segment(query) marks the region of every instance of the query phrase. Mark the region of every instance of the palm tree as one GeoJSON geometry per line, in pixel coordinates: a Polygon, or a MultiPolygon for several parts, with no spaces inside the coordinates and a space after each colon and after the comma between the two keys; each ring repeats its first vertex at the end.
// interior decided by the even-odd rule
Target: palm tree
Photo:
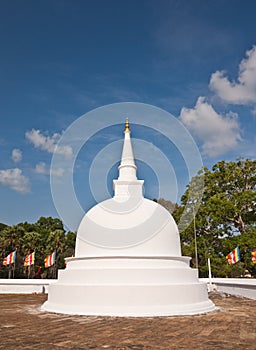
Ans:
{"type": "Polygon", "coordinates": [[[47,250],[48,254],[53,253],[51,252],[56,251],[56,261],[53,267],[52,268],[52,276],[53,278],[57,278],[57,272],[60,255],[63,254],[66,248],[66,244],[65,233],[62,229],[57,229],[49,233],[49,235],[47,241],[47,250]]]}

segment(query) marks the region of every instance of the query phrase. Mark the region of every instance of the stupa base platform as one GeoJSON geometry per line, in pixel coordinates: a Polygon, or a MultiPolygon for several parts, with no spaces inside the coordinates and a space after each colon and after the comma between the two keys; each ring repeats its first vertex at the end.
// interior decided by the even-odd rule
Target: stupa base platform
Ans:
{"type": "Polygon", "coordinates": [[[216,309],[215,305],[209,300],[206,284],[199,281],[197,275],[197,270],[189,267],[189,257],[92,257],[90,258],[69,258],[66,270],[60,271],[59,278],[57,282],[49,286],[48,300],[43,304],[42,310],[51,312],[78,315],[117,316],[144,317],[149,316],[161,316],[190,315],[207,313],[216,309]]]}

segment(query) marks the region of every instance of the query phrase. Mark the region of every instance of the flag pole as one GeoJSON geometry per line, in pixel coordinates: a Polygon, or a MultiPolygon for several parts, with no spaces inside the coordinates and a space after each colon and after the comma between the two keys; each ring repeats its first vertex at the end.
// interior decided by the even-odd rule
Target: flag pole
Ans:
{"type": "Polygon", "coordinates": [[[211,267],[210,258],[208,258],[208,269],[209,283],[211,289],[212,284],[212,280],[211,267]]]}
{"type": "Polygon", "coordinates": [[[15,277],[15,262],[14,262],[12,271],[13,273],[13,280],[15,277]]]}
{"type": "Polygon", "coordinates": [[[195,213],[194,209],[194,205],[192,206],[193,214],[193,224],[194,234],[195,250],[195,261],[196,269],[198,269],[198,259],[197,244],[196,226],[195,213]]]}
{"type": "Polygon", "coordinates": [[[13,280],[15,277],[15,271],[16,263],[15,265],[16,261],[17,250],[15,248],[14,255],[14,260],[12,272],[13,272],[13,280]]]}

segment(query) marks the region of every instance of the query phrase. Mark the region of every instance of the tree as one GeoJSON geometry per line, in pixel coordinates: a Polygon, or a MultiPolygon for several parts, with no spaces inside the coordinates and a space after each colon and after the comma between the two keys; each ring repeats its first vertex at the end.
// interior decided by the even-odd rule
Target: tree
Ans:
{"type": "Polygon", "coordinates": [[[7,225],[3,223],[0,223],[0,233],[5,227],[6,229],[7,225]]]}
{"type": "MultiPolygon", "coordinates": [[[[181,232],[182,250],[191,252],[193,257],[195,249],[193,248],[195,236],[198,244],[199,262],[200,272],[204,272],[208,255],[215,259],[217,268],[213,267],[220,276],[221,264],[226,266],[226,261],[225,256],[229,253],[228,249],[232,250],[235,248],[234,244],[238,244],[242,240],[242,236],[255,229],[256,221],[256,161],[247,159],[245,160],[239,159],[235,162],[229,162],[221,161],[214,165],[211,171],[204,167],[190,182],[185,193],[182,197],[182,206],[176,211],[174,211],[174,216],[178,223],[183,217],[183,226],[181,232]],[[200,178],[204,180],[204,191],[201,197],[191,201],[191,192],[196,193],[195,188],[200,178]],[[232,246],[227,247],[226,243],[228,238],[232,246]]],[[[250,243],[252,249],[256,244],[256,237],[252,235],[250,243]]],[[[242,263],[242,268],[247,268],[246,259],[242,263]]],[[[225,273],[228,274],[232,267],[228,266],[225,273]]]]}
{"type": "MultiPolygon", "coordinates": [[[[35,252],[37,261],[37,265],[40,264],[42,261],[43,247],[41,243],[42,239],[41,235],[38,232],[30,231],[24,234],[22,241],[22,246],[23,254],[27,255],[33,252],[35,252]],[[40,258],[40,263],[38,261],[40,258]]],[[[33,265],[31,266],[30,266],[26,269],[28,273],[28,278],[34,276],[35,274],[35,266],[33,265]]]]}
{"type": "Polygon", "coordinates": [[[32,226],[36,227],[36,231],[40,232],[42,234],[49,234],[49,232],[51,232],[55,230],[64,230],[63,224],[61,220],[57,218],[47,217],[40,217],[36,223],[32,226]]]}
{"type": "MultiPolygon", "coordinates": [[[[15,250],[16,250],[17,254],[16,255],[16,270],[15,277],[19,277],[20,273],[19,268],[17,271],[17,266],[19,266],[22,259],[22,240],[25,232],[22,226],[20,225],[15,225],[11,226],[6,226],[2,231],[0,237],[0,250],[2,255],[2,259],[8,255],[10,253],[15,250]]],[[[11,274],[13,274],[14,276],[14,265],[9,265],[8,268],[8,274],[10,278],[11,274]]],[[[3,269],[1,273],[5,278],[7,273],[6,269],[7,268],[3,269]]]]}
{"type": "Polygon", "coordinates": [[[178,206],[178,204],[176,203],[174,203],[169,200],[165,200],[164,198],[159,198],[161,199],[153,199],[153,201],[154,201],[161,205],[168,211],[171,213],[173,213],[174,210],[177,210],[178,206]]]}
{"type": "Polygon", "coordinates": [[[62,266],[60,267],[64,267],[64,261],[63,254],[65,250],[66,246],[66,243],[65,234],[64,230],[58,229],[57,229],[49,233],[47,243],[47,247],[46,247],[48,254],[53,253],[51,252],[56,251],[56,262],[50,271],[52,272],[52,278],[57,278],[57,274],[58,266],[61,259],[62,266]]]}
{"type": "MultiPolygon", "coordinates": [[[[76,235],[72,232],[65,233],[62,221],[57,218],[50,218],[42,217],[35,223],[30,223],[26,222],[11,226],[0,224],[0,258],[2,258],[0,265],[0,277],[8,277],[8,267],[3,266],[2,261],[9,253],[15,250],[17,251],[16,260],[15,278],[25,278],[24,263],[25,256],[35,251],[36,264],[31,269],[32,275],[35,275],[34,267],[37,270],[39,278],[41,272],[46,275],[49,271],[49,277],[56,277],[58,268],[64,268],[64,257],[71,256],[74,254],[76,235]],[[57,262],[53,268],[50,268],[44,271],[44,258],[56,250],[57,253],[57,262]]],[[[9,266],[11,269],[13,266],[9,266]]]]}
{"type": "Polygon", "coordinates": [[[65,244],[66,248],[65,250],[64,257],[67,257],[74,256],[75,251],[76,235],[75,233],[69,231],[65,236],[65,244]]]}

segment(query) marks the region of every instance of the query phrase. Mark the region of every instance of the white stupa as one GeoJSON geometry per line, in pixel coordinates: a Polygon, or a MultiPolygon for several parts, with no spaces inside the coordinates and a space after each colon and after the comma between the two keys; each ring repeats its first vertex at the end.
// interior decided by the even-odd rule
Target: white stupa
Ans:
{"type": "Polygon", "coordinates": [[[137,179],[136,170],[131,142],[129,125],[127,119],[126,123],[124,143],[118,179],[113,181],[114,189],[114,197],[96,205],[86,213],[79,226],[76,242],[75,257],[67,258],[67,266],[65,270],[60,270],[57,282],[49,286],[48,299],[41,308],[45,310],[59,313],[85,315],[140,316],[190,315],[209,312],[215,309],[214,304],[209,300],[206,285],[198,280],[198,271],[189,267],[190,258],[181,256],[180,239],[177,226],[171,214],[156,202],[144,198],[142,189],[144,181],[137,179]]]}

